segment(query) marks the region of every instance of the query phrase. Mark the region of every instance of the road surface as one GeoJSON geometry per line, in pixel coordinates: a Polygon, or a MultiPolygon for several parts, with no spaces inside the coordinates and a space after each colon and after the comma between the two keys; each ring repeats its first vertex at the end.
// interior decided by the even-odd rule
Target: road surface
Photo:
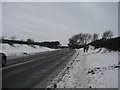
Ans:
{"type": "Polygon", "coordinates": [[[3,77],[2,75],[2,88],[32,88],[38,84],[39,83],[43,81],[44,81],[44,79],[48,77],[53,72],[67,61],[68,62],[70,57],[75,53],[75,50],[65,49],[64,50],[60,50],[49,52],[44,53],[40,53],[33,55],[29,56],[16,59],[10,60],[8,60],[7,65],[7,66],[3,68],[2,73],[3,77]]]}

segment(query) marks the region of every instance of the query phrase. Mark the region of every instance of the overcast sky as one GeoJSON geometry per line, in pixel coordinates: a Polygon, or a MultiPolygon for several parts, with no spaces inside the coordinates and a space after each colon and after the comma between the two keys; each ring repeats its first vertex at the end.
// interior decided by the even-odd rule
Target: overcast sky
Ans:
{"type": "Polygon", "coordinates": [[[109,30],[113,31],[114,35],[117,36],[118,36],[118,3],[116,2],[65,2],[62,3],[58,2],[32,2],[25,3],[24,1],[23,3],[17,2],[19,3],[11,2],[5,2],[3,3],[2,4],[2,32],[3,36],[9,37],[14,36],[19,39],[24,39],[31,38],[35,40],[36,41],[46,41],[51,40],[49,41],[59,40],[61,44],[66,45],[67,45],[68,41],[69,38],[73,35],[79,33],[88,33],[92,34],[95,33],[99,33],[101,36],[104,31],[109,30]]]}

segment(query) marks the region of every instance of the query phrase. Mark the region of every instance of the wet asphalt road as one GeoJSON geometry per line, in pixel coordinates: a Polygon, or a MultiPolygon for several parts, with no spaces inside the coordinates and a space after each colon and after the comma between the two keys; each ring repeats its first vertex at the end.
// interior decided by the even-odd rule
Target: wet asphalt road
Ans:
{"type": "Polygon", "coordinates": [[[67,61],[65,60],[69,61],[69,59],[75,52],[75,50],[63,49],[65,50],[59,50],[50,52],[42,53],[38,53],[34,55],[24,57],[8,60],[7,65],[7,66],[3,68],[2,73],[2,88],[32,88],[36,85],[42,81],[47,77],[57,68],[65,62],[67,61]],[[15,65],[16,64],[18,65],[15,65]]]}

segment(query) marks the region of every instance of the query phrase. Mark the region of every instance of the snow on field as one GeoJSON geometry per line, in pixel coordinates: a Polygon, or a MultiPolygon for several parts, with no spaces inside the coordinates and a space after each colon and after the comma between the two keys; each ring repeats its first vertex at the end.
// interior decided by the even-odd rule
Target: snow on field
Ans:
{"type": "Polygon", "coordinates": [[[118,67],[117,69],[118,63],[118,52],[109,52],[104,49],[102,49],[100,53],[93,54],[86,56],[87,58],[86,64],[87,64],[89,68],[89,72],[91,80],[89,84],[89,86],[90,86],[94,88],[118,88],[118,67]]]}
{"type": "Polygon", "coordinates": [[[30,46],[26,45],[14,44],[14,46],[11,46],[7,44],[0,44],[0,45],[2,48],[2,50],[1,51],[5,53],[8,57],[9,58],[21,56],[26,55],[32,54],[40,52],[50,51],[57,50],[55,49],[49,49],[51,48],[36,46],[38,45],[30,46]]]}
{"type": "Polygon", "coordinates": [[[82,49],[78,50],[77,51],[76,57],[71,64],[68,65],[65,70],[63,74],[62,72],[61,75],[59,75],[52,81],[50,85],[46,86],[48,87],[52,87],[57,86],[57,88],[118,88],[118,67],[119,69],[118,62],[118,52],[114,52],[112,51],[110,52],[103,48],[101,49],[93,49],[93,47],[90,47],[90,50],[87,52],[83,52],[83,50],[82,49]]]}

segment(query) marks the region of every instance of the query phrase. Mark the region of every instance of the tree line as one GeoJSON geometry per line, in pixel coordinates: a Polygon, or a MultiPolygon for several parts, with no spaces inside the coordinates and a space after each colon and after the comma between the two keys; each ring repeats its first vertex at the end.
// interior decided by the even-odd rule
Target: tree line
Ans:
{"type": "MultiPolygon", "coordinates": [[[[97,33],[92,34],[92,35],[88,33],[80,33],[76,34],[69,38],[69,43],[68,44],[69,48],[73,48],[73,49],[77,48],[81,48],[89,44],[91,44],[91,42],[93,42],[97,40],[106,41],[107,39],[111,39],[113,36],[113,32],[109,30],[108,30],[104,32],[103,33],[101,37],[102,38],[99,38],[99,34],[97,33]]],[[[98,43],[101,44],[103,43],[98,43]]],[[[108,45],[109,45],[109,44],[108,43],[108,45]]]]}
{"type": "Polygon", "coordinates": [[[59,41],[50,41],[52,42],[48,41],[40,42],[36,42],[32,39],[27,39],[26,41],[22,40],[15,40],[15,38],[9,39],[2,38],[0,41],[2,42],[0,43],[6,43],[10,45],[10,46],[14,46],[14,44],[22,44],[20,45],[24,44],[32,46],[35,45],[47,47],[52,48],[59,48],[61,45],[59,41]]]}
{"type": "Polygon", "coordinates": [[[96,48],[102,48],[103,47],[109,49],[109,50],[120,51],[120,37],[114,37],[116,38],[105,39],[101,39],[91,42],[90,45],[94,46],[96,48]]]}

